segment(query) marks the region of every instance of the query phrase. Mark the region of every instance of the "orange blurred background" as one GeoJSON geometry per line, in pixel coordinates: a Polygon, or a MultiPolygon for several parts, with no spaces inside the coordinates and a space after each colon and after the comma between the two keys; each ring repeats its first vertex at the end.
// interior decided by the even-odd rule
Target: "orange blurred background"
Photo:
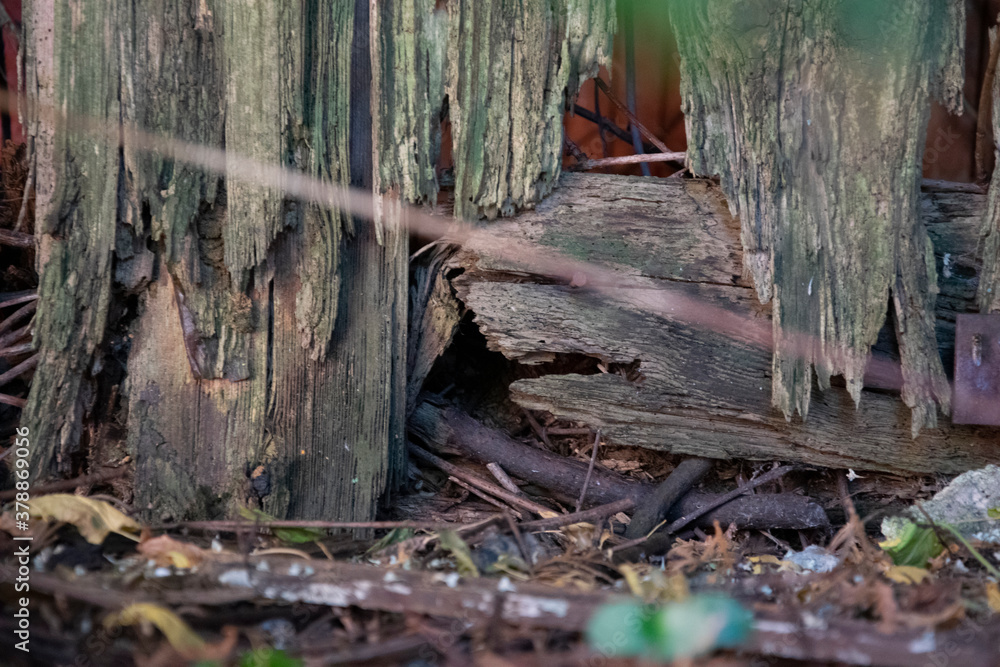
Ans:
{"type": "MultiPolygon", "coordinates": [[[[638,120],[675,152],[686,150],[684,122],[680,107],[679,84],[676,47],[666,10],[666,1],[618,0],[618,28],[611,71],[602,70],[601,75],[622,102],[626,96],[625,78],[624,17],[626,3],[631,3],[633,12],[637,114],[638,120]]],[[[975,179],[974,152],[977,112],[988,55],[988,30],[997,23],[1000,0],[966,0],[967,21],[965,107],[962,116],[953,116],[935,103],[929,128],[924,171],[925,178],[969,182],[975,179]]],[[[565,119],[566,135],[591,159],[605,157],[597,125],[577,115],[568,112],[565,119]]],[[[623,129],[628,129],[628,119],[601,92],[599,101],[601,114],[623,129]]],[[[606,131],[608,156],[632,155],[634,151],[631,144],[606,131]]],[[[576,103],[589,111],[594,111],[594,83],[589,81],[582,87],[576,103]]],[[[623,165],[593,170],[609,173],[640,175],[640,165],[623,165]]],[[[677,166],[670,163],[650,163],[652,175],[666,176],[676,171],[677,166]]],[[[563,163],[567,167],[575,163],[574,158],[566,158],[563,163]]]]}
{"type": "MultiPolygon", "coordinates": [[[[621,101],[626,99],[623,17],[630,3],[633,14],[637,115],[640,121],[673,151],[686,150],[683,114],[680,110],[679,84],[675,45],[664,0],[618,0],[619,30],[615,42],[611,71],[602,68],[601,75],[621,101]]],[[[966,0],[967,20],[965,110],[961,116],[952,116],[936,104],[932,113],[924,166],[924,177],[954,181],[973,181],[975,176],[974,151],[977,112],[988,55],[988,29],[997,22],[1000,0],[966,0]]],[[[21,0],[0,0],[0,6],[15,24],[0,28],[2,62],[0,88],[16,88],[17,34],[21,17],[21,0]]],[[[604,157],[605,153],[597,125],[571,112],[565,115],[566,134],[590,159],[604,157]]],[[[601,92],[599,102],[600,113],[623,130],[628,130],[628,119],[601,92]]],[[[631,143],[606,131],[607,157],[634,154],[631,143]]],[[[3,139],[25,140],[16,116],[4,115],[2,121],[3,139]]],[[[595,108],[594,83],[590,81],[584,83],[576,103],[592,113],[595,108]]],[[[640,175],[640,165],[623,165],[596,170],[611,173],[640,175]]],[[[670,163],[650,163],[652,175],[667,176],[678,168],[670,163]]],[[[450,163],[450,156],[442,156],[442,164],[450,163]]],[[[573,158],[566,158],[566,166],[576,163],[573,158]]]]}

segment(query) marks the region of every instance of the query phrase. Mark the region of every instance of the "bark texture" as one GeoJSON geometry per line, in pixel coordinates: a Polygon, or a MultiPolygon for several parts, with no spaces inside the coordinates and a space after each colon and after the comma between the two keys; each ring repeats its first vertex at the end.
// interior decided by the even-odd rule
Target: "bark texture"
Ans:
{"type": "Polygon", "coordinates": [[[28,132],[34,137],[37,160],[36,228],[41,297],[35,319],[34,340],[40,357],[21,423],[29,427],[33,444],[30,464],[36,473],[69,470],[80,441],[82,420],[93,404],[94,391],[90,380],[104,333],[111,296],[112,266],[118,198],[118,152],[115,146],[72,131],[53,118],[52,109],[70,109],[89,118],[118,118],[120,111],[117,90],[119,51],[104,45],[117,43],[120,36],[111,3],[95,3],[86,12],[63,2],[46,0],[27,4],[25,23],[33,38],[26,40],[26,87],[38,102],[28,105],[28,132]],[[92,54],[85,63],[80,61],[79,53],[92,54]]]}
{"type": "MultiPolygon", "coordinates": [[[[981,313],[1000,312],[1000,170],[994,170],[988,191],[988,202],[981,229],[982,271],[977,298],[979,308],[981,313]]],[[[992,118],[993,128],[993,137],[1000,137],[1000,102],[1000,77],[994,78],[991,90],[993,110],[992,118]]],[[[991,45],[997,39],[996,30],[990,30],[991,45]]],[[[1000,149],[995,143],[994,151],[1000,153],[1000,149]]]]}
{"type": "Polygon", "coordinates": [[[813,372],[821,389],[829,386],[829,376],[843,374],[854,402],[859,402],[868,353],[885,319],[885,304],[891,299],[902,356],[903,398],[912,411],[912,434],[935,426],[938,408],[949,413],[950,390],[936,349],[933,312],[937,286],[932,247],[920,218],[919,180],[932,94],[954,112],[961,111],[964,5],[960,0],[924,0],[902,4],[836,0],[805,4],[791,0],[702,0],[695,2],[672,0],[670,10],[679,48],[690,167],[696,174],[719,174],[733,213],[739,215],[747,269],[762,303],[774,301],[773,403],[788,417],[809,411],[813,372]]]}
{"type": "Polygon", "coordinates": [[[492,185],[464,189],[472,210],[530,206],[549,189],[558,171],[563,105],[585,74],[607,57],[613,25],[612,0],[566,0],[556,3],[451,3],[451,10],[436,10],[434,0],[256,0],[141,0],[130,2],[32,0],[28,2],[27,77],[37,161],[41,290],[36,342],[42,359],[23,420],[32,433],[34,477],[70,473],[102,365],[124,363],[120,412],[136,467],[136,505],[159,518],[199,518],[232,514],[243,505],[259,506],[278,517],[365,519],[374,513],[377,501],[403,467],[407,340],[407,238],[402,203],[436,204],[440,122],[447,92],[463,117],[457,168],[463,174],[490,174],[492,185]],[[250,159],[375,193],[375,223],[347,217],[334,201],[321,205],[288,199],[279,181],[260,186],[261,174],[245,174],[250,159]],[[152,133],[227,151],[228,177],[183,160],[148,152],[126,139],[121,149],[94,128],[122,121],[152,133]],[[54,108],[67,111],[72,126],[59,129],[46,114],[54,108]],[[530,137],[527,153],[512,137],[530,137]]]}
{"type": "MultiPolygon", "coordinates": [[[[513,382],[510,393],[517,404],[587,423],[614,442],[705,457],[800,461],[824,466],[902,472],[956,473],[995,461],[1000,452],[995,429],[951,425],[947,420],[911,439],[908,411],[897,395],[884,391],[902,378],[868,376],[860,407],[842,387],[816,392],[808,422],[797,417],[787,422],[770,402],[771,350],[754,342],[754,330],[770,328],[771,306],[761,305],[744,273],[740,223],[730,215],[720,188],[701,181],[564,174],[556,192],[534,210],[494,226],[471,239],[454,262],[466,271],[452,281],[492,349],[523,364],[557,361],[562,355],[585,355],[595,360],[595,374],[552,374],[513,382]],[[618,280],[601,290],[556,283],[502,248],[532,242],[613,271],[618,280]],[[696,307],[664,312],[663,303],[680,304],[684,296],[696,307]],[[501,234],[505,244],[495,243],[493,234],[501,234]],[[609,372],[598,372],[597,361],[609,372]]],[[[933,244],[942,285],[935,320],[941,357],[951,362],[956,314],[973,310],[977,280],[977,232],[986,202],[981,194],[927,193],[920,200],[933,244]]],[[[885,328],[877,349],[880,355],[894,356],[891,328],[885,328]]]]}
{"type": "Polygon", "coordinates": [[[563,136],[562,122],[567,95],[573,98],[581,82],[595,75],[598,66],[609,62],[615,23],[614,0],[560,0],[552,2],[456,0],[447,4],[451,13],[447,90],[455,159],[455,214],[467,218],[507,216],[538,202],[551,191],[560,174],[563,136]]]}
{"type": "MultiPolygon", "coordinates": [[[[54,152],[56,190],[42,234],[42,311],[37,342],[45,361],[25,419],[39,439],[35,474],[67,470],[67,457],[77,446],[87,392],[79,387],[104,336],[128,353],[125,395],[129,448],[137,460],[136,501],[144,509],[175,518],[231,514],[238,506],[260,504],[275,515],[369,517],[403,455],[406,236],[397,225],[390,233],[355,224],[337,210],[286,200],[278,182],[265,188],[123,145],[121,164],[115,146],[71,130],[54,152]],[[113,287],[129,323],[121,332],[104,328],[113,287]],[[66,288],[79,279],[79,296],[66,288]]],[[[52,97],[76,119],[130,123],[153,132],[212,147],[226,147],[231,165],[253,160],[283,166],[346,185],[352,182],[351,148],[364,157],[354,180],[371,187],[370,58],[368,3],[343,0],[322,3],[228,2],[221,0],[146,0],[136,3],[82,2],[72,10],[55,2],[55,63],[48,83],[52,97]]],[[[49,26],[40,21],[29,42],[43,44],[49,26]]]]}

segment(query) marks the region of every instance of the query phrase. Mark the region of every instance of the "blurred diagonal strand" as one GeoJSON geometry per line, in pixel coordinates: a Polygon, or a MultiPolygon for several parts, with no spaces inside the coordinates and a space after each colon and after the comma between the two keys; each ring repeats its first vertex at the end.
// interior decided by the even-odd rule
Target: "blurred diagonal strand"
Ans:
{"type": "MultiPolygon", "coordinates": [[[[578,284],[580,276],[585,276],[585,287],[580,288],[614,301],[673,321],[684,322],[746,344],[770,350],[773,346],[771,321],[726,310],[687,296],[680,291],[665,285],[651,293],[610,268],[564,255],[551,249],[506,234],[501,226],[477,227],[463,220],[436,216],[416,206],[402,205],[403,221],[413,233],[425,237],[446,239],[452,243],[463,244],[475,233],[481,247],[527,274],[578,284]]],[[[44,108],[34,101],[43,123],[55,123],[59,131],[81,132],[114,145],[125,144],[243,182],[284,190],[287,197],[329,207],[336,207],[348,214],[370,221],[375,219],[378,199],[371,191],[349,187],[322,180],[284,166],[265,163],[246,155],[228,155],[225,150],[153,134],[128,124],[118,124],[44,108]]],[[[868,366],[868,375],[880,379],[880,388],[901,390],[899,363],[886,358],[872,357],[868,366]]],[[[805,356],[817,342],[811,336],[785,332],[787,345],[805,356]]],[[[0,108],[16,109],[16,96],[0,90],[0,108]]]]}

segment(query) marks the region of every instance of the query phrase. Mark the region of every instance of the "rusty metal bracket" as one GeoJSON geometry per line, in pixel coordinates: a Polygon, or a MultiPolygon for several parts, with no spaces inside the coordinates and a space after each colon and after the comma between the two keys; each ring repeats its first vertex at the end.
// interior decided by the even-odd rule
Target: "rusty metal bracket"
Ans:
{"type": "Polygon", "coordinates": [[[1000,314],[959,314],[956,321],[953,416],[952,421],[957,424],[1000,425],[1000,314]]]}

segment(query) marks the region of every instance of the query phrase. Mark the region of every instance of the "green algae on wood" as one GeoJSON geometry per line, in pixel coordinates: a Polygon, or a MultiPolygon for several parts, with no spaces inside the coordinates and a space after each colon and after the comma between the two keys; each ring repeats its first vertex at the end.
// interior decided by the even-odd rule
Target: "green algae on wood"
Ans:
{"type": "Polygon", "coordinates": [[[805,4],[789,0],[707,0],[696,2],[671,0],[670,11],[681,57],[682,93],[691,170],[699,174],[719,174],[732,210],[740,216],[747,270],[762,302],[774,302],[773,402],[789,419],[794,412],[807,415],[814,371],[821,390],[829,386],[830,375],[842,374],[854,399],[858,402],[869,351],[885,318],[886,304],[891,298],[905,381],[902,398],[912,411],[912,433],[935,425],[938,407],[948,414],[951,395],[934,339],[933,312],[937,286],[932,249],[919,214],[920,171],[932,94],[957,113],[961,107],[964,6],[959,0],[925,0],[909,3],[870,3],[859,0],[834,0],[805,4]]]}
{"type": "MultiPolygon", "coordinates": [[[[741,277],[745,258],[740,241],[740,221],[730,215],[719,187],[703,180],[655,179],[594,174],[564,174],[556,191],[534,209],[473,234],[448,268],[465,269],[451,281],[491,349],[520,364],[558,363],[516,376],[525,377],[511,384],[511,399],[524,408],[543,411],[597,428],[613,442],[682,454],[732,459],[787,460],[830,467],[905,472],[955,473],[984,465],[1000,457],[1000,442],[989,429],[951,424],[945,416],[915,439],[910,436],[911,411],[890,390],[899,384],[871,374],[858,407],[841,386],[814,395],[809,420],[787,420],[770,405],[771,352],[768,346],[747,342],[744,331],[767,330],[772,304],[760,304],[749,281],[741,277]],[[613,274],[597,289],[558,284],[537,275],[532,264],[508,249],[540,240],[561,252],[582,246],[593,247],[588,261],[613,274]],[[601,364],[608,371],[594,374],[560,373],[561,361],[583,355],[601,364]],[[622,238],[626,250],[601,242],[622,238]],[[616,298],[606,298],[609,285],[614,285],[616,298]],[[692,306],[673,309],[685,301],[692,306]]],[[[935,323],[942,357],[953,354],[955,316],[972,308],[978,281],[977,236],[987,197],[968,193],[925,193],[920,201],[935,249],[941,276],[935,323]]],[[[894,353],[886,330],[875,350],[885,360],[894,353]]]]}
{"type": "Polygon", "coordinates": [[[457,0],[448,4],[451,19],[447,84],[449,117],[452,125],[455,166],[455,211],[458,216],[495,218],[534,205],[551,192],[560,173],[563,136],[562,122],[567,95],[572,98],[582,82],[595,74],[599,65],[609,62],[615,19],[613,0],[563,0],[559,2],[533,2],[457,0]]]}
{"type": "MultiPolygon", "coordinates": [[[[978,305],[981,313],[1000,312],[1000,169],[995,169],[988,190],[988,206],[983,218],[981,230],[982,271],[977,297],[978,305]]],[[[994,137],[1000,137],[1000,78],[994,78],[991,92],[993,109],[992,121],[994,137]]],[[[996,30],[991,30],[990,35],[991,43],[997,39],[996,30]]]]}
{"type": "Polygon", "coordinates": [[[29,2],[26,7],[26,55],[42,62],[26,61],[28,91],[40,104],[29,103],[29,133],[34,137],[39,184],[36,205],[36,235],[38,239],[39,303],[34,322],[34,342],[39,358],[21,423],[29,429],[33,445],[30,462],[33,479],[71,471],[71,457],[79,447],[85,412],[91,408],[94,394],[90,378],[104,333],[111,298],[113,249],[118,198],[119,160],[117,146],[74,131],[58,119],[52,127],[51,105],[68,113],[99,121],[119,118],[118,78],[119,50],[106,48],[120,39],[112,5],[99,0],[86,0],[73,4],[56,1],[29,2]]]}

